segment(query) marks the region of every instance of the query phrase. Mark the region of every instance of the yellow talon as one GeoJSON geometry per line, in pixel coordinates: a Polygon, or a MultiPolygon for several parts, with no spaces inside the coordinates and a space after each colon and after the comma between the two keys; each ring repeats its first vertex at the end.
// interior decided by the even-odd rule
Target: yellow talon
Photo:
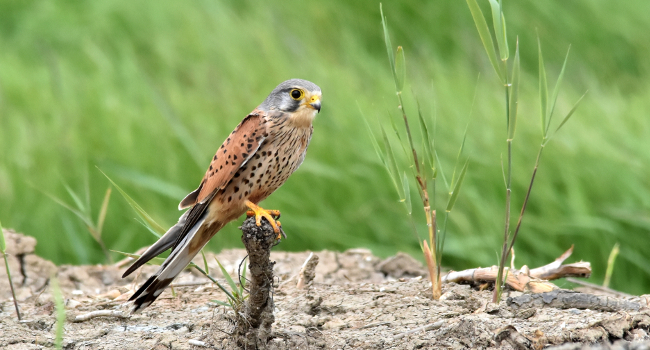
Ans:
{"type": "Polygon", "coordinates": [[[282,233],[281,226],[280,222],[275,220],[274,217],[279,218],[280,216],[280,210],[268,210],[264,209],[252,202],[246,199],[245,203],[247,207],[251,209],[246,213],[248,217],[255,216],[256,225],[261,227],[261,219],[262,217],[266,218],[273,228],[275,233],[278,234],[278,240],[282,233]]]}

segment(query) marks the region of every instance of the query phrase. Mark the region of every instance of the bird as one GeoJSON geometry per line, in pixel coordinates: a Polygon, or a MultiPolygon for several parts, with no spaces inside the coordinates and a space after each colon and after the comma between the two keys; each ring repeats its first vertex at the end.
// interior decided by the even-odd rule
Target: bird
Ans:
{"type": "Polygon", "coordinates": [[[149,306],[219,230],[245,213],[255,217],[257,227],[261,225],[261,218],[266,218],[278,236],[282,233],[280,223],[273,218],[279,216],[279,211],[262,209],[258,204],[281,186],[294,171],[302,164],[313,133],[313,121],[321,109],[321,88],[310,81],[299,79],[290,79],[279,84],[264,101],[242,120],[217,150],[198,188],[186,196],[179,204],[179,210],[187,209],[175,224],[140,256],[125,272],[122,277],[126,277],[151,259],[171,248],[171,252],[155,274],[150,277],[128,300],[133,302],[131,313],[137,313],[149,306]]]}

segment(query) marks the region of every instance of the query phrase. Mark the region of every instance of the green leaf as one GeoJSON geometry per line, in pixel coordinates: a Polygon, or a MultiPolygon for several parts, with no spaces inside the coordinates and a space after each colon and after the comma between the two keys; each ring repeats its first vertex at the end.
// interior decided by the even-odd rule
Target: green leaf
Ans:
{"type": "Polygon", "coordinates": [[[442,167],[442,165],[440,161],[440,157],[438,155],[436,150],[434,149],[435,156],[438,162],[438,164],[437,168],[440,169],[440,174],[442,179],[445,186],[445,188],[450,188],[450,185],[447,180],[444,174],[445,173],[442,167]]]}
{"type": "Polygon", "coordinates": [[[573,114],[582,100],[586,96],[587,92],[585,92],[578,100],[567,114],[559,125],[555,132],[559,131],[562,126],[564,125],[573,114]]]}
{"type": "Polygon", "coordinates": [[[500,4],[495,0],[489,0],[491,6],[493,23],[495,34],[500,55],[502,61],[508,60],[509,55],[509,51],[507,41],[505,23],[505,19],[500,4]]]}
{"type": "Polygon", "coordinates": [[[403,179],[402,183],[404,192],[404,200],[407,210],[408,214],[411,215],[412,213],[412,206],[408,178],[406,172],[404,172],[403,175],[403,179]]]}
{"type": "Polygon", "coordinates": [[[232,305],[228,303],[221,301],[217,300],[213,300],[211,301],[221,306],[230,307],[232,308],[232,305]]]}
{"type": "Polygon", "coordinates": [[[204,264],[204,269],[206,274],[209,274],[209,268],[206,257],[204,253],[203,249],[201,249],[200,252],[202,256],[204,264]]]}
{"type": "MultiPolygon", "coordinates": [[[[154,257],[145,264],[160,266],[163,264],[166,259],[167,258],[159,257],[154,257]]],[[[109,250],[112,252],[124,255],[130,257],[134,259],[138,259],[142,256],[140,255],[113,250],[109,250]]],[[[192,263],[187,267],[191,267],[192,263]]]]}
{"type": "Polygon", "coordinates": [[[401,178],[399,174],[399,170],[393,150],[383,126],[380,125],[386,149],[386,153],[385,153],[388,165],[389,174],[398,193],[400,200],[404,200],[403,185],[402,187],[401,178]]]}
{"type": "Polygon", "coordinates": [[[157,223],[153,219],[145,210],[123,190],[106,174],[102,170],[98,168],[98,169],[118,190],[131,207],[136,213],[151,229],[151,230],[160,234],[163,234],[167,231],[163,228],[157,223]]]}
{"type": "Polygon", "coordinates": [[[64,183],[64,186],[66,190],[69,194],[75,203],[80,212],[85,213],[87,208],[81,200],[77,195],[68,185],[64,183]]]}
{"type": "Polygon", "coordinates": [[[50,280],[51,288],[52,293],[54,300],[56,315],[55,342],[55,347],[58,349],[62,349],[62,345],[64,330],[64,326],[66,318],[66,314],[65,309],[62,292],[57,278],[53,276],[50,280]]]}
{"type": "Polygon", "coordinates": [[[0,221],[0,251],[3,255],[5,253],[6,247],[6,243],[2,226],[1,222],[0,221]]]}
{"type": "Polygon", "coordinates": [[[548,126],[550,126],[551,121],[559,92],[559,88],[563,79],[564,74],[570,50],[570,46],[569,45],[562,68],[552,94],[552,101],[549,112],[548,113],[548,121],[547,132],[548,130],[548,126]]]}
{"type": "Polygon", "coordinates": [[[389,121],[390,119],[391,126],[398,140],[398,144],[401,146],[403,153],[407,158],[411,156],[405,145],[405,142],[403,142],[402,137],[396,124],[395,121],[396,118],[394,118],[392,113],[388,109],[387,113],[389,116],[389,121]]]}
{"type": "MultiPolygon", "coordinates": [[[[430,135],[426,121],[423,116],[418,99],[416,97],[416,102],[418,114],[424,147],[424,155],[423,164],[431,168],[435,172],[435,159],[433,155],[432,149],[434,144],[434,140],[430,135]],[[428,162],[428,164],[425,163],[428,162]]],[[[436,178],[433,175],[432,178],[436,178]]]]}
{"type": "Polygon", "coordinates": [[[469,164],[469,158],[465,163],[462,169],[457,182],[455,184],[453,190],[450,194],[446,210],[448,212],[450,212],[455,204],[456,201],[463,181],[469,164]]]}
{"type": "Polygon", "coordinates": [[[360,106],[358,106],[360,110],[367,127],[369,133],[371,138],[371,142],[376,153],[379,158],[384,166],[388,169],[388,166],[386,161],[383,155],[383,151],[379,145],[378,140],[371,127],[367,119],[361,110],[360,106]]]}
{"type": "Polygon", "coordinates": [[[547,119],[548,96],[548,92],[547,75],[545,69],[540,39],[538,35],[538,44],[539,76],[539,84],[540,106],[541,123],[542,131],[542,138],[546,139],[548,130],[547,119]]]}
{"type": "Polygon", "coordinates": [[[406,70],[405,67],[405,58],[404,51],[402,46],[398,46],[395,60],[396,80],[396,88],[398,92],[402,91],[404,86],[406,70]]]}
{"type": "Polygon", "coordinates": [[[107,213],[108,208],[108,204],[111,196],[112,188],[109,186],[107,190],[101,205],[97,223],[97,234],[98,238],[100,238],[102,233],[103,227],[107,213]]]}
{"type": "Polygon", "coordinates": [[[510,95],[509,106],[509,116],[508,135],[508,139],[512,140],[515,134],[517,117],[518,107],[518,100],[520,69],[519,48],[518,43],[518,39],[517,37],[515,56],[512,71],[511,91],[510,95]]]}
{"type": "Polygon", "coordinates": [[[243,295],[245,289],[246,283],[247,265],[245,262],[246,259],[244,259],[243,263],[242,261],[243,267],[242,272],[240,280],[239,288],[240,295],[243,295]]]}
{"type": "Polygon", "coordinates": [[[452,178],[451,183],[451,187],[454,187],[456,180],[457,167],[458,167],[461,157],[463,153],[466,140],[468,132],[470,122],[468,121],[464,132],[462,141],[458,151],[456,160],[454,166],[452,178]]]}
{"type": "Polygon", "coordinates": [[[382,5],[380,2],[380,12],[382,20],[382,24],[384,33],[385,47],[386,45],[389,60],[393,77],[395,82],[397,82],[397,79],[395,67],[395,59],[394,55],[386,21],[386,17],[384,16],[383,11],[382,5]]]}
{"type": "MultiPolygon", "coordinates": [[[[218,260],[218,259],[215,258],[218,264],[225,279],[232,291],[237,291],[238,289],[237,285],[227,271],[218,260]]],[[[229,296],[235,299],[232,295],[229,296]]]]}
{"type": "Polygon", "coordinates": [[[82,212],[78,210],[73,208],[69,205],[63,201],[53,195],[43,191],[40,191],[58,204],[67,209],[81,219],[87,227],[93,227],[94,225],[88,216],[87,216],[82,212]]]}
{"type": "Polygon", "coordinates": [[[495,47],[482,11],[475,0],[466,0],[472,15],[475,24],[487,55],[491,63],[501,82],[505,82],[504,73],[500,67],[496,57],[495,47]]]}
{"type": "Polygon", "coordinates": [[[608,288],[612,276],[615,263],[617,257],[620,251],[620,246],[618,242],[614,245],[614,246],[611,251],[608,259],[606,271],[603,283],[603,287],[608,288]]]}

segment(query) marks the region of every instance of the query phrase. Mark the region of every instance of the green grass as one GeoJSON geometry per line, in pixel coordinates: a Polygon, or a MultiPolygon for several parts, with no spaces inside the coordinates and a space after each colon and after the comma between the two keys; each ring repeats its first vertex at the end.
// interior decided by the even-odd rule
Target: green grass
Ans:
{"type": "MultiPolygon", "coordinates": [[[[384,45],[378,1],[340,1],[315,5],[297,1],[267,2],[255,5],[241,2],[80,2],[14,1],[0,2],[0,216],[4,225],[38,238],[37,253],[58,263],[103,263],[103,252],[78,218],[41,193],[67,198],[66,183],[77,193],[83,193],[85,175],[89,174],[92,217],[97,217],[109,181],[94,167],[99,166],[165,227],[175,222],[180,214],[175,208],[182,197],[196,187],[215,150],[243,116],[260,103],[277,83],[294,76],[319,83],[325,96],[307,159],[287,183],[263,204],[283,211],[283,227],[290,237],[277,248],[285,250],[367,248],[384,257],[402,250],[420,257],[418,242],[412,236],[389,178],[374,151],[358,106],[369,119],[394,113],[394,87],[384,45]]],[[[510,46],[519,34],[521,62],[520,102],[517,133],[513,155],[513,208],[519,208],[529,182],[539,140],[536,30],[540,37],[549,78],[558,76],[568,45],[573,45],[556,112],[563,116],[586,89],[590,91],[577,112],[546,149],[515,249],[518,264],[537,265],[548,263],[575,242],[574,258],[592,262],[595,283],[602,283],[611,247],[619,241],[621,250],[609,286],[632,293],[650,291],[650,181],[650,123],[646,115],[650,107],[650,51],[645,34],[650,28],[650,3],[638,0],[623,3],[582,1],[519,2],[504,0],[510,46]]],[[[403,46],[406,53],[406,90],[414,90],[425,112],[435,111],[437,134],[450,141],[436,144],[444,169],[452,169],[474,95],[478,91],[465,150],[473,159],[448,227],[443,264],[456,269],[495,264],[503,234],[504,188],[500,162],[505,150],[503,139],[503,95],[492,88],[497,84],[465,2],[405,2],[383,4],[394,44],[403,46]]],[[[123,198],[112,196],[101,236],[108,250],[132,251],[153,241],[123,198]]],[[[214,238],[207,248],[242,247],[235,222],[214,238]]],[[[406,107],[415,112],[415,100],[405,99],[406,107]]],[[[490,10],[486,1],[479,1],[484,13],[490,10]]]]}

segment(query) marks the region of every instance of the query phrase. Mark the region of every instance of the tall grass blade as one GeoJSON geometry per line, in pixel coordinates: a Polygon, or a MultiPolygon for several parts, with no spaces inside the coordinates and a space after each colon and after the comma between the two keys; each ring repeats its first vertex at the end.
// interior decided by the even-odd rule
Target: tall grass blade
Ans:
{"type": "Polygon", "coordinates": [[[446,176],[444,175],[445,173],[443,169],[442,165],[440,161],[440,157],[438,155],[437,150],[434,149],[435,159],[436,157],[437,163],[437,168],[440,170],[439,173],[440,174],[442,179],[445,186],[445,188],[449,189],[452,187],[451,186],[447,180],[446,176]]]}
{"type": "Polygon", "coordinates": [[[550,108],[548,112],[548,120],[547,133],[548,131],[548,126],[550,126],[551,121],[559,92],[559,89],[564,75],[567,62],[570,51],[571,46],[569,46],[565,58],[562,68],[555,85],[552,95],[550,108]]]}
{"type": "Polygon", "coordinates": [[[510,121],[508,125],[508,139],[513,140],[515,134],[517,118],[518,107],[520,68],[519,50],[518,41],[517,37],[515,56],[513,64],[512,72],[511,91],[509,103],[509,115],[510,121]]]}
{"type": "Polygon", "coordinates": [[[362,113],[363,118],[365,122],[369,133],[374,150],[384,166],[388,169],[388,165],[381,148],[379,145],[378,140],[376,136],[372,130],[368,121],[364,114],[362,113]]]}
{"type": "Polygon", "coordinates": [[[103,227],[107,213],[108,207],[109,202],[112,191],[112,188],[109,186],[106,192],[100,208],[100,211],[98,215],[97,228],[97,234],[98,238],[101,238],[102,230],[103,232],[103,227]]]}
{"type": "Polygon", "coordinates": [[[247,265],[245,262],[246,258],[242,263],[243,263],[243,267],[242,272],[240,278],[240,287],[239,291],[240,295],[243,295],[244,292],[246,287],[246,279],[247,269],[247,265]]]}
{"type": "Polygon", "coordinates": [[[603,284],[603,288],[604,287],[608,288],[609,286],[615,263],[617,257],[619,253],[620,249],[619,243],[617,242],[612,249],[609,256],[607,265],[606,272],[603,284]]]}
{"type": "Polygon", "coordinates": [[[557,128],[555,132],[559,131],[560,129],[568,120],[573,114],[576,110],[578,106],[586,95],[587,93],[586,91],[576,102],[572,108],[567,114],[557,128]]]}
{"type": "Polygon", "coordinates": [[[86,214],[87,212],[87,208],[79,197],[68,185],[64,183],[64,187],[75,203],[80,212],[86,214]]]}
{"type": "Polygon", "coordinates": [[[380,12],[382,20],[382,24],[383,28],[385,44],[386,46],[390,64],[393,77],[397,87],[397,79],[395,67],[395,59],[390,38],[386,21],[386,18],[383,13],[383,4],[380,3],[380,12]]]}
{"type": "Polygon", "coordinates": [[[402,182],[404,193],[404,200],[409,217],[412,213],[412,206],[411,197],[408,179],[406,172],[403,173],[403,178],[402,182]]]}
{"type": "Polygon", "coordinates": [[[501,82],[505,82],[504,74],[497,60],[494,44],[482,11],[475,0],[466,0],[472,15],[473,19],[478,31],[485,50],[491,63],[501,82]]]}
{"type": "Polygon", "coordinates": [[[406,71],[405,66],[405,55],[402,46],[398,46],[395,58],[396,82],[396,88],[398,93],[402,92],[405,81],[405,75],[406,71]]]}
{"type": "Polygon", "coordinates": [[[160,233],[154,230],[154,228],[153,228],[142,219],[138,217],[139,218],[135,218],[136,221],[144,227],[148,231],[157,238],[160,238],[162,235],[162,233],[160,233]]]}
{"type": "Polygon", "coordinates": [[[6,243],[2,226],[2,225],[0,221],[0,253],[4,254],[6,249],[6,243]]]}
{"type": "Polygon", "coordinates": [[[507,37],[505,25],[505,20],[500,3],[495,0],[489,0],[491,6],[492,12],[493,25],[501,60],[504,61],[509,58],[509,51],[507,41],[507,37]]]}
{"type": "MultiPolygon", "coordinates": [[[[425,168],[430,168],[435,173],[435,169],[436,167],[435,162],[435,158],[432,151],[434,141],[429,132],[427,123],[423,115],[420,106],[419,101],[416,97],[416,102],[418,113],[418,118],[420,123],[420,127],[422,135],[422,139],[424,146],[424,150],[423,165],[425,165],[425,168]]],[[[432,178],[436,178],[433,174],[432,178]]]]}
{"type": "MultiPolygon", "coordinates": [[[[223,275],[232,291],[237,291],[238,289],[236,284],[227,271],[217,259],[215,258],[218,264],[223,275]]],[[[219,283],[219,287],[226,293],[228,297],[234,300],[236,300],[232,293],[225,288],[221,285],[219,283]]]]}
{"type": "Polygon", "coordinates": [[[538,35],[538,42],[539,80],[540,109],[541,120],[542,134],[542,138],[546,139],[547,137],[548,126],[547,123],[548,91],[547,74],[546,74],[542,51],[541,44],[540,40],[538,35]]]}
{"type": "MultiPolygon", "coordinates": [[[[154,257],[145,264],[159,266],[163,264],[166,258],[160,257],[154,257]]],[[[109,250],[112,252],[120,254],[131,258],[136,259],[140,258],[141,255],[123,252],[115,250],[109,250]]],[[[189,266],[191,267],[195,263],[191,262],[189,266]]]]}
{"type": "Polygon", "coordinates": [[[401,178],[399,174],[399,170],[393,150],[386,133],[384,128],[380,125],[386,149],[386,153],[385,153],[387,160],[389,173],[392,180],[397,191],[401,201],[403,201],[405,196],[402,183],[401,178]]]}
{"type": "Polygon", "coordinates": [[[458,165],[460,161],[461,157],[463,153],[469,126],[469,120],[466,126],[461,144],[461,145],[457,154],[457,157],[455,161],[452,177],[451,183],[451,187],[453,187],[455,183],[458,165]]]}
{"type": "Polygon", "coordinates": [[[405,142],[403,142],[402,136],[396,123],[395,120],[396,119],[390,111],[391,110],[387,109],[387,113],[389,116],[389,120],[394,133],[397,138],[398,142],[398,143],[401,147],[403,152],[406,157],[410,157],[411,156],[405,145],[405,142]]]}
{"type": "Polygon", "coordinates": [[[84,173],[84,187],[85,201],[87,210],[86,212],[89,217],[90,217],[91,210],[90,191],[90,186],[89,175],[87,169],[84,173]]]}
{"type": "Polygon", "coordinates": [[[203,259],[204,265],[204,269],[207,275],[208,273],[209,275],[209,268],[205,254],[202,248],[200,252],[201,254],[203,259]]]}
{"type": "Polygon", "coordinates": [[[51,194],[44,191],[40,191],[47,196],[52,200],[61,206],[65,208],[74,214],[83,221],[86,226],[89,227],[93,227],[94,225],[84,213],[72,207],[60,199],[51,194]]]}
{"type": "Polygon", "coordinates": [[[55,347],[58,349],[62,349],[63,336],[64,332],[64,327],[66,318],[65,307],[62,294],[59,283],[57,278],[53,276],[50,280],[55,305],[56,317],[55,340],[55,347]]]}
{"type": "Polygon", "coordinates": [[[6,247],[6,243],[2,226],[0,222],[0,254],[2,254],[5,265],[7,276],[11,291],[12,297],[16,312],[18,320],[21,321],[21,314],[18,305],[11,275],[7,258],[6,247]]]}
{"type": "Polygon", "coordinates": [[[164,234],[166,231],[165,229],[153,220],[149,214],[118,185],[106,174],[102,170],[98,168],[98,169],[118,190],[131,207],[136,213],[151,229],[151,230],[160,234],[164,234]]]}
{"type": "Polygon", "coordinates": [[[454,206],[460,191],[461,186],[468,168],[469,162],[469,158],[465,163],[462,168],[459,176],[458,179],[454,185],[453,189],[450,195],[447,206],[446,211],[449,212],[453,209],[453,205],[454,206]]]}

